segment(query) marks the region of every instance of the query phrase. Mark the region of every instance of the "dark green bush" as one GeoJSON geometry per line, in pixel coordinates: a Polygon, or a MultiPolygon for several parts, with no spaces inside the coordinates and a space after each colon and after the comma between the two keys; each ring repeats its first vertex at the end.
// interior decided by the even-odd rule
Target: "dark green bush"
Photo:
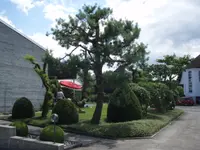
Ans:
{"type": "Polygon", "coordinates": [[[24,97],[23,97],[21,98],[20,98],[16,100],[12,109],[12,118],[15,119],[31,118],[35,115],[34,108],[30,100],[24,97]]]}
{"type": "Polygon", "coordinates": [[[96,94],[93,94],[88,96],[88,101],[91,102],[96,102],[97,96],[96,94]]]}
{"type": "Polygon", "coordinates": [[[27,127],[26,123],[18,121],[11,123],[10,126],[15,126],[16,128],[16,135],[19,136],[24,137],[28,136],[28,125],[27,127]]]}
{"type": "Polygon", "coordinates": [[[63,143],[64,141],[64,133],[63,129],[58,126],[55,126],[55,136],[54,133],[54,126],[52,125],[50,125],[46,127],[41,131],[40,136],[40,140],[43,141],[50,141],[54,142],[54,141],[58,143],[63,143]]]}
{"type": "Polygon", "coordinates": [[[150,92],[146,90],[146,89],[142,87],[137,84],[133,83],[130,84],[130,85],[132,88],[135,94],[140,102],[142,108],[143,114],[144,115],[148,114],[147,113],[147,109],[149,105],[150,99],[150,92]]]}
{"type": "Polygon", "coordinates": [[[141,119],[142,117],[142,111],[141,106],[138,99],[135,94],[131,87],[127,84],[121,86],[121,88],[117,88],[114,92],[110,97],[110,101],[108,105],[107,116],[107,121],[110,122],[122,122],[134,120],[141,119]]]}
{"type": "Polygon", "coordinates": [[[59,100],[56,104],[52,111],[52,113],[54,113],[58,114],[59,118],[58,123],[61,124],[70,124],[77,123],[79,120],[79,115],[77,109],[75,105],[72,101],[66,100],[59,100]]]}

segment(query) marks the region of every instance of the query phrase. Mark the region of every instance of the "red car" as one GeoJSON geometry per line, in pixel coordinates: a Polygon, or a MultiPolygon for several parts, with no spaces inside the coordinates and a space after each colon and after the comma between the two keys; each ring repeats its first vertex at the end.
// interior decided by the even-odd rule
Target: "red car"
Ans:
{"type": "Polygon", "coordinates": [[[195,105],[194,104],[194,101],[192,97],[183,97],[179,99],[176,103],[178,105],[191,106],[195,105]]]}

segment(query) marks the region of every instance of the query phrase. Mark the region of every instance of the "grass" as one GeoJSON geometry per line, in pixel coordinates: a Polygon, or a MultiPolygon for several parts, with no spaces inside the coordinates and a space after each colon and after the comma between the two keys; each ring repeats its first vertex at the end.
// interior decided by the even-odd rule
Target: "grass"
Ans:
{"type": "MultiPolygon", "coordinates": [[[[86,113],[79,113],[79,123],[70,125],[59,125],[66,131],[71,132],[88,135],[101,137],[110,138],[116,138],[135,137],[140,137],[149,136],[153,134],[158,131],[165,126],[171,121],[179,116],[183,113],[183,111],[179,109],[171,110],[164,114],[159,114],[154,111],[149,111],[149,112],[146,118],[139,120],[132,121],[121,123],[109,123],[105,122],[107,111],[107,104],[104,104],[103,107],[101,119],[101,124],[97,125],[90,124],[90,120],[92,117],[95,107],[89,108],[84,108],[81,110],[85,110],[86,113]]],[[[31,118],[20,120],[26,122],[27,124],[35,126],[44,127],[51,123],[50,119],[51,113],[51,112],[48,113],[48,117],[45,119],[41,118],[41,112],[36,112],[35,118],[31,118]]],[[[13,121],[17,121],[15,120],[10,120],[13,121]]]]}

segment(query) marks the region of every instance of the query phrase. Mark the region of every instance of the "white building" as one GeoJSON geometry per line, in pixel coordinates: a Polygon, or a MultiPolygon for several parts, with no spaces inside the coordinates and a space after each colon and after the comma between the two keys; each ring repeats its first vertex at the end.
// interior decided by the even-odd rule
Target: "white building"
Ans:
{"type": "Polygon", "coordinates": [[[182,76],[180,84],[182,84],[184,88],[184,91],[185,97],[193,97],[193,98],[196,104],[196,100],[199,100],[200,98],[200,55],[198,56],[188,65],[186,70],[182,73],[182,76]]]}

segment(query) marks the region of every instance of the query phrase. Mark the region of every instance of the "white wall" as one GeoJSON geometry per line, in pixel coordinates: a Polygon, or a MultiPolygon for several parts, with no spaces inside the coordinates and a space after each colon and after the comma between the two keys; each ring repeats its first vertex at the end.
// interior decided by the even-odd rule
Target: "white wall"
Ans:
{"type": "Polygon", "coordinates": [[[181,83],[184,83],[184,92],[185,96],[194,96],[192,97],[200,96],[200,87],[199,74],[200,68],[194,68],[190,69],[186,69],[185,73],[184,71],[183,74],[181,83]],[[189,85],[188,72],[191,71],[192,71],[192,93],[189,92],[189,85]]]}

